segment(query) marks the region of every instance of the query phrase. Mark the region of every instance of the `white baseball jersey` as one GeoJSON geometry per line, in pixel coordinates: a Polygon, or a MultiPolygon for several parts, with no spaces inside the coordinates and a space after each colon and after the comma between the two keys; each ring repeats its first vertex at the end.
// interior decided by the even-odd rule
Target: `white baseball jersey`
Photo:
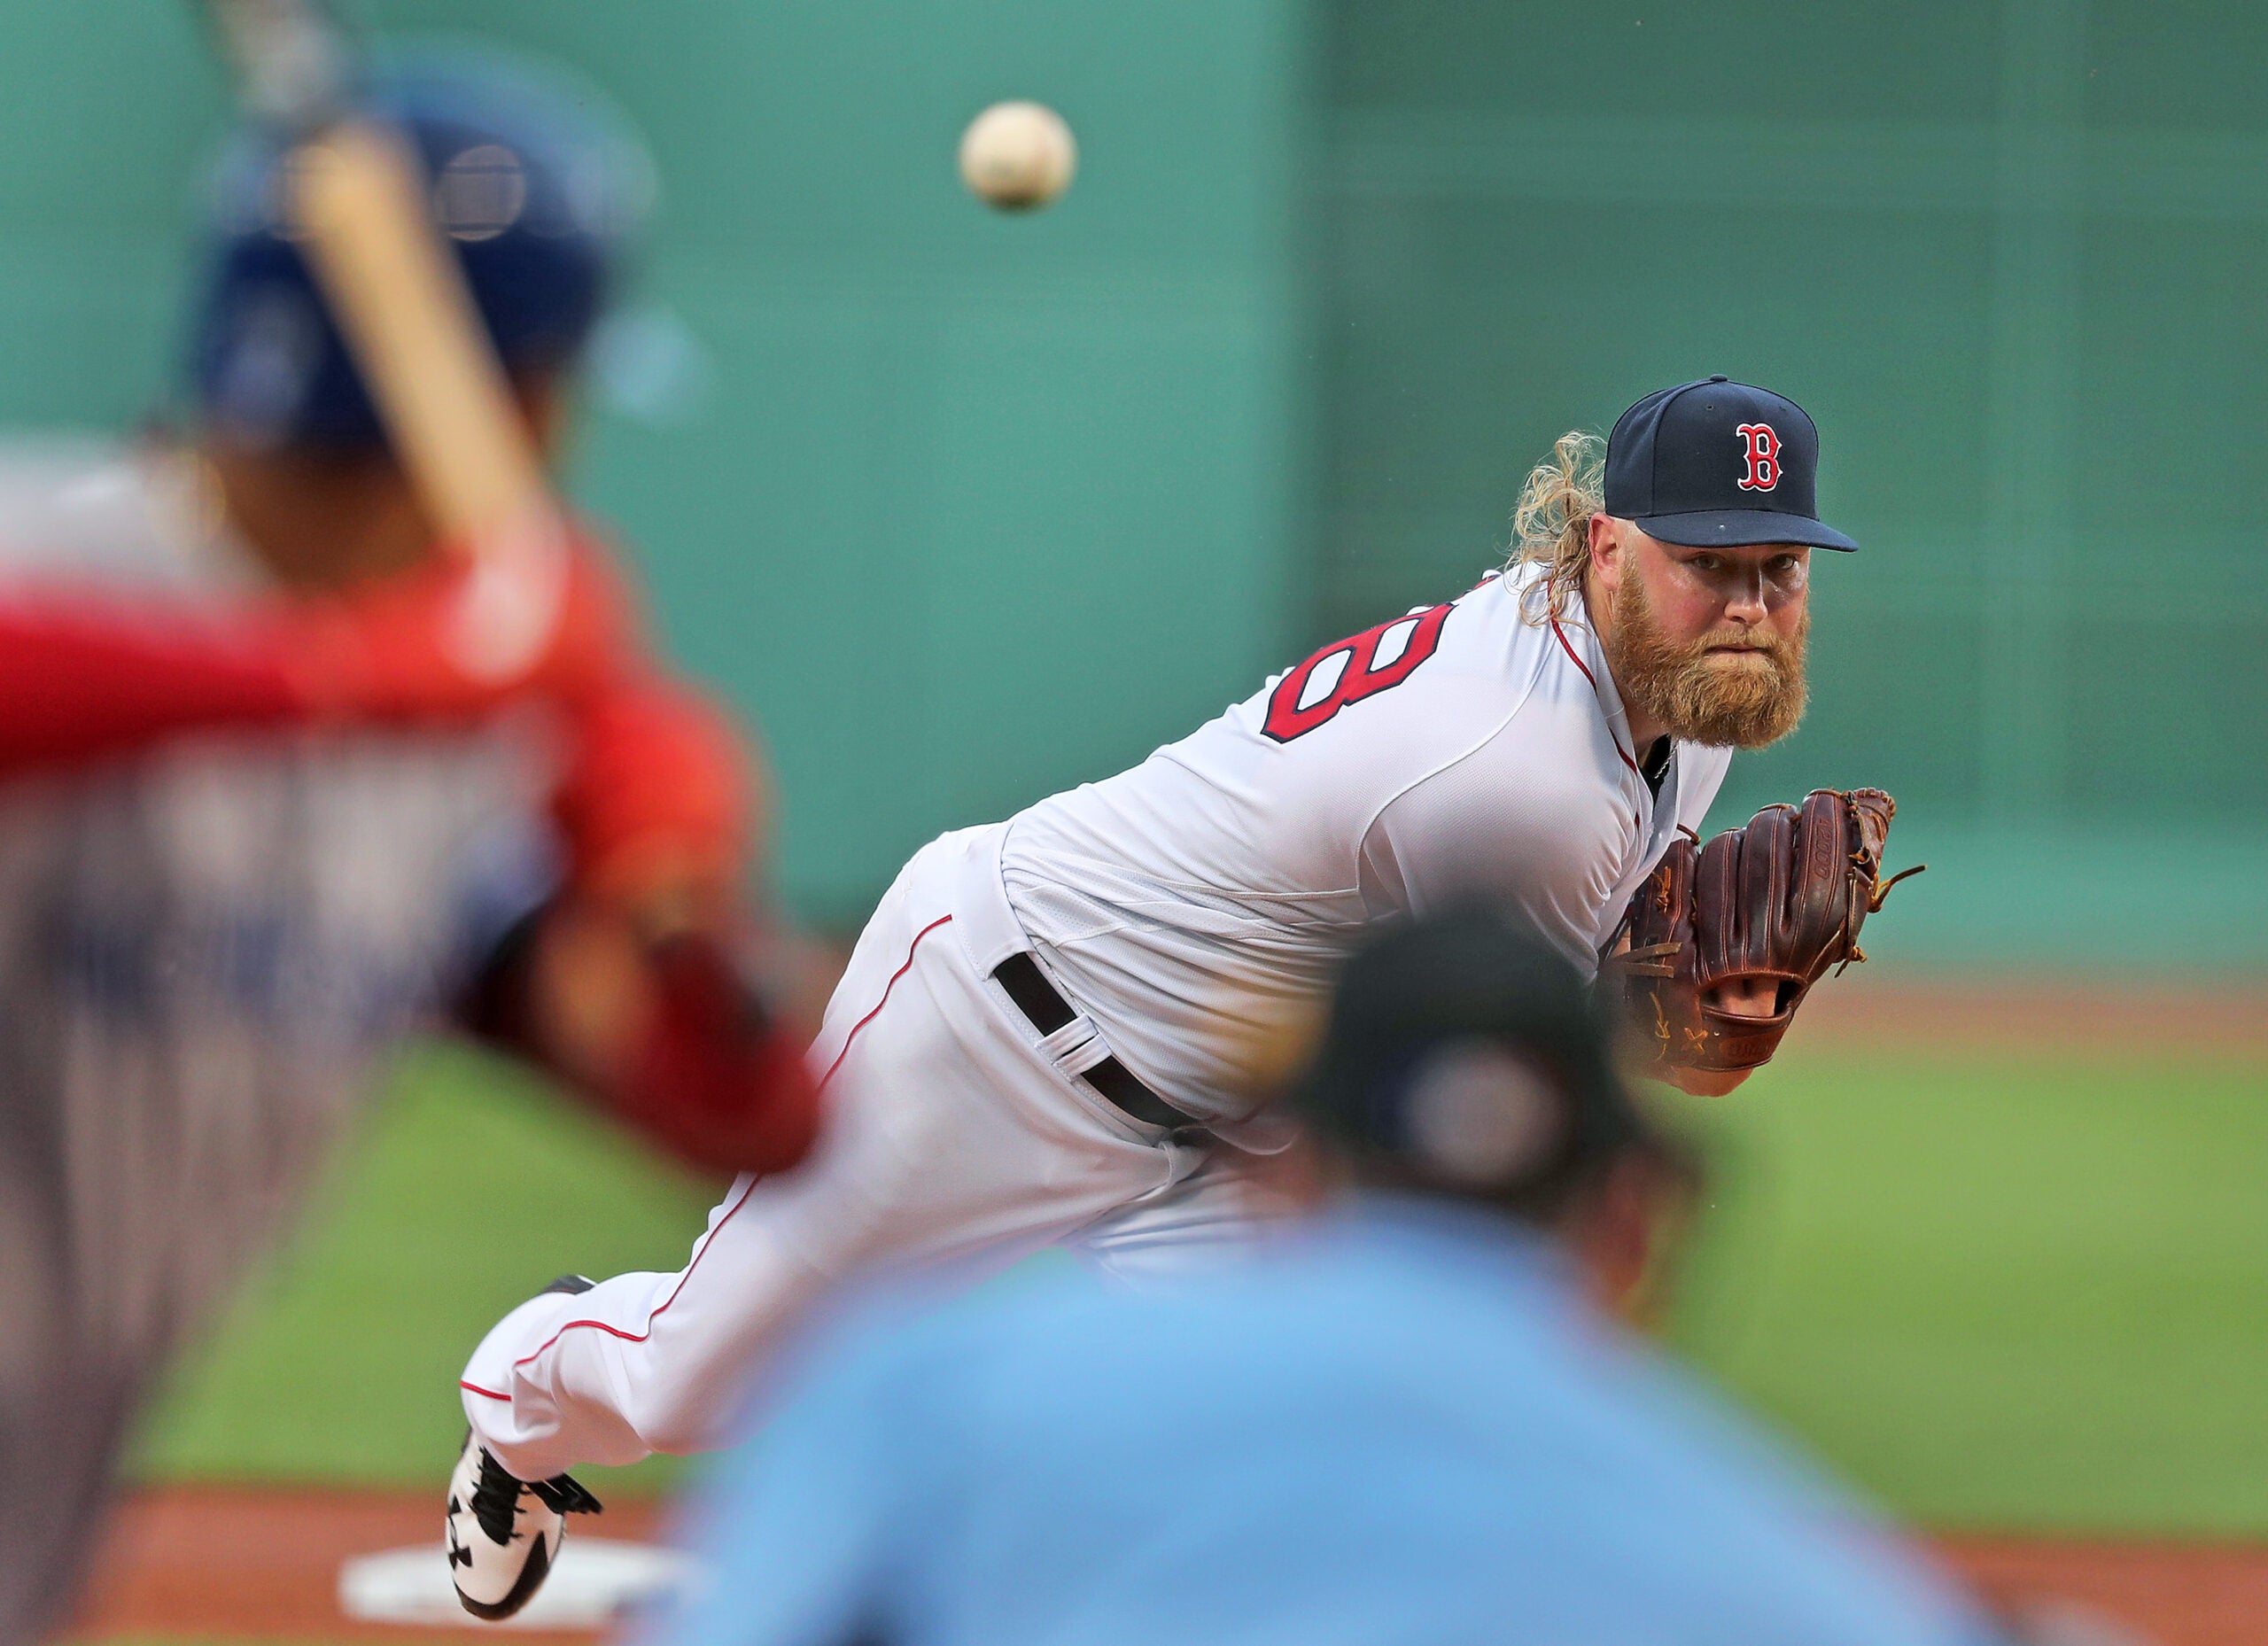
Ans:
{"type": "Polygon", "coordinates": [[[1578,967],[1592,969],[1629,898],[1683,825],[1697,829],[1728,768],[1728,749],[1677,743],[1657,796],[1644,779],[1616,688],[1579,602],[1549,615],[1531,567],[1320,650],[1213,721],[1122,774],[1045,800],[1010,820],[1000,859],[1008,901],[1047,970],[1130,1068],[1178,1106],[1207,1119],[1236,1114],[1239,1064],[1261,1038],[1319,999],[1336,966],[1371,925],[1479,896],[1511,907],[1578,967]]]}
{"type": "MultiPolygon", "coordinates": [[[[274,1234],[371,1078],[376,1058],[433,1005],[477,948],[544,895],[549,752],[539,726],[500,723],[477,732],[315,734],[282,729],[182,738],[136,757],[0,784],[0,1311],[12,1326],[0,1339],[0,1638],[15,1639],[55,1603],[84,1549],[120,1439],[152,1374],[274,1234]]],[[[0,455],[0,580],[154,589],[224,602],[256,583],[246,560],[218,540],[167,463],[83,449],[0,455]]]]}
{"type": "Polygon", "coordinates": [[[1185,739],[1119,776],[1045,801],[1006,822],[945,835],[915,855],[861,935],[812,1054],[832,1107],[819,1148],[796,1172],[736,1184],[680,1271],[617,1275],[581,1295],[540,1295],[505,1317],[474,1352],[461,1384],[468,1421],[485,1446],[522,1478],[726,1442],[749,1370],[836,1283],[887,1263],[996,1266],[1060,1239],[1107,1270],[1137,1281],[1208,1261],[1247,1238],[1264,1202],[1236,1151],[1215,1150],[1130,1117],[1079,1076],[1112,1052],[1155,1091],[1245,1150],[1264,1153],[1285,1136],[1269,1114],[1248,1116],[1239,1072],[1256,1039],[1321,1001],[1336,964],[1373,926],[1474,896],[1506,902],[1587,968],[1682,823],[1697,827],[1728,767],[1725,750],[1679,745],[1651,792],[1595,637],[1573,612],[1522,611],[1523,573],[1329,646],[1185,739]],[[1076,1010],[1044,1035],[988,974],[1008,955],[1029,950],[1076,1010]]]}

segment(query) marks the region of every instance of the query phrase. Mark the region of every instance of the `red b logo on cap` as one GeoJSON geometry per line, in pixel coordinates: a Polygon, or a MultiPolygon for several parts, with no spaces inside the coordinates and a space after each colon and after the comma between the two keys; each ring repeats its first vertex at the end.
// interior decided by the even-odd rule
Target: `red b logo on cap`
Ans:
{"type": "Polygon", "coordinates": [[[1768,492],[1775,488],[1780,479],[1779,441],[1775,431],[1767,423],[1743,423],[1735,431],[1745,442],[1746,472],[1736,483],[1740,489],[1768,492]]]}

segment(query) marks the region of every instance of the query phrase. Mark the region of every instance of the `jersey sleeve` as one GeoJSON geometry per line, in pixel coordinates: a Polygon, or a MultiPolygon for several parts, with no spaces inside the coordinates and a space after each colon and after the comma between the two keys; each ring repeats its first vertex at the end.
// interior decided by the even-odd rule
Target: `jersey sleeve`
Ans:
{"type": "Polygon", "coordinates": [[[1415,783],[1385,806],[1364,835],[1360,868],[1363,895],[1374,918],[1422,917],[1471,901],[1485,901],[1526,922],[1543,940],[1587,974],[1595,968],[1596,913],[1612,889],[1614,842],[1603,836],[1596,797],[1565,791],[1547,778],[1507,773],[1486,749],[1415,783]]]}
{"type": "Polygon", "coordinates": [[[634,617],[617,575],[596,547],[584,542],[571,557],[558,613],[546,645],[521,671],[501,679],[469,667],[453,642],[473,570],[451,554],[338,596],[276,597],[224,607],[187,597],[61,584],[12,586],[0,599],[0,776],[130,753],[169,736],[208,729],[290,724],[465,724],[518,695],[534,693],[571,703],[605,693],[637,663],[634,617]]]}
{"type": "Polygon", "coordinates": [[[194,729],[277,723],[305,713],[306,699],[274,638],[245,625],[188,620],[185,615],[119,602],[62,601],[42,604],[13,598],[0,607],[0,777],[127,752],[167,735],[194,729]]]}

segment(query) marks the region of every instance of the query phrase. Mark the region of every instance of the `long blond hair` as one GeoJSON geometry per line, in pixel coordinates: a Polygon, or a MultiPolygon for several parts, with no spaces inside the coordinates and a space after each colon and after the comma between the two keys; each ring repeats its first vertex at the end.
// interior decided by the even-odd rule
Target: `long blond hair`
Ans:
{"type": "Polygon", "coordinates": [[[1550,457],[1534,466],[1526,477],[1513,512],[1511,549],[1507,570],[1533,563],[1546,569],[1539,586],[1542,593],[1533,621],[1557,609],[1570,592],[1581,590],[1590,563],[1588,522],[1603,507],[1604,439],[1586,431],[1571,431],[1556,439],[1550,457]]]}

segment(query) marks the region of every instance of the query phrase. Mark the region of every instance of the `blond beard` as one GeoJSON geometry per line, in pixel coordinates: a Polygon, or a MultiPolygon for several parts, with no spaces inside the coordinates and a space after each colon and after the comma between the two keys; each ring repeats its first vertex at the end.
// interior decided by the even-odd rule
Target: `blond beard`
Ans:
{"type": "Polygon", "coordinates": [[[1624,577],[1612,601],[1614,638],[1604,648],[1619,690],[1627,700],[1664,723],[1674,738],[1705,745],[1759,749],[1794,731],[1806,706],[1806,658],[1808,610],[1786,636],[1769,639],[1713,633],[1692,643],[1676,643],[1662,633],[1637,576],[1624,577]],[[1761,648],[1741,656],[1711,655],[1708,647],[1734,641],[1761,648]]]}

